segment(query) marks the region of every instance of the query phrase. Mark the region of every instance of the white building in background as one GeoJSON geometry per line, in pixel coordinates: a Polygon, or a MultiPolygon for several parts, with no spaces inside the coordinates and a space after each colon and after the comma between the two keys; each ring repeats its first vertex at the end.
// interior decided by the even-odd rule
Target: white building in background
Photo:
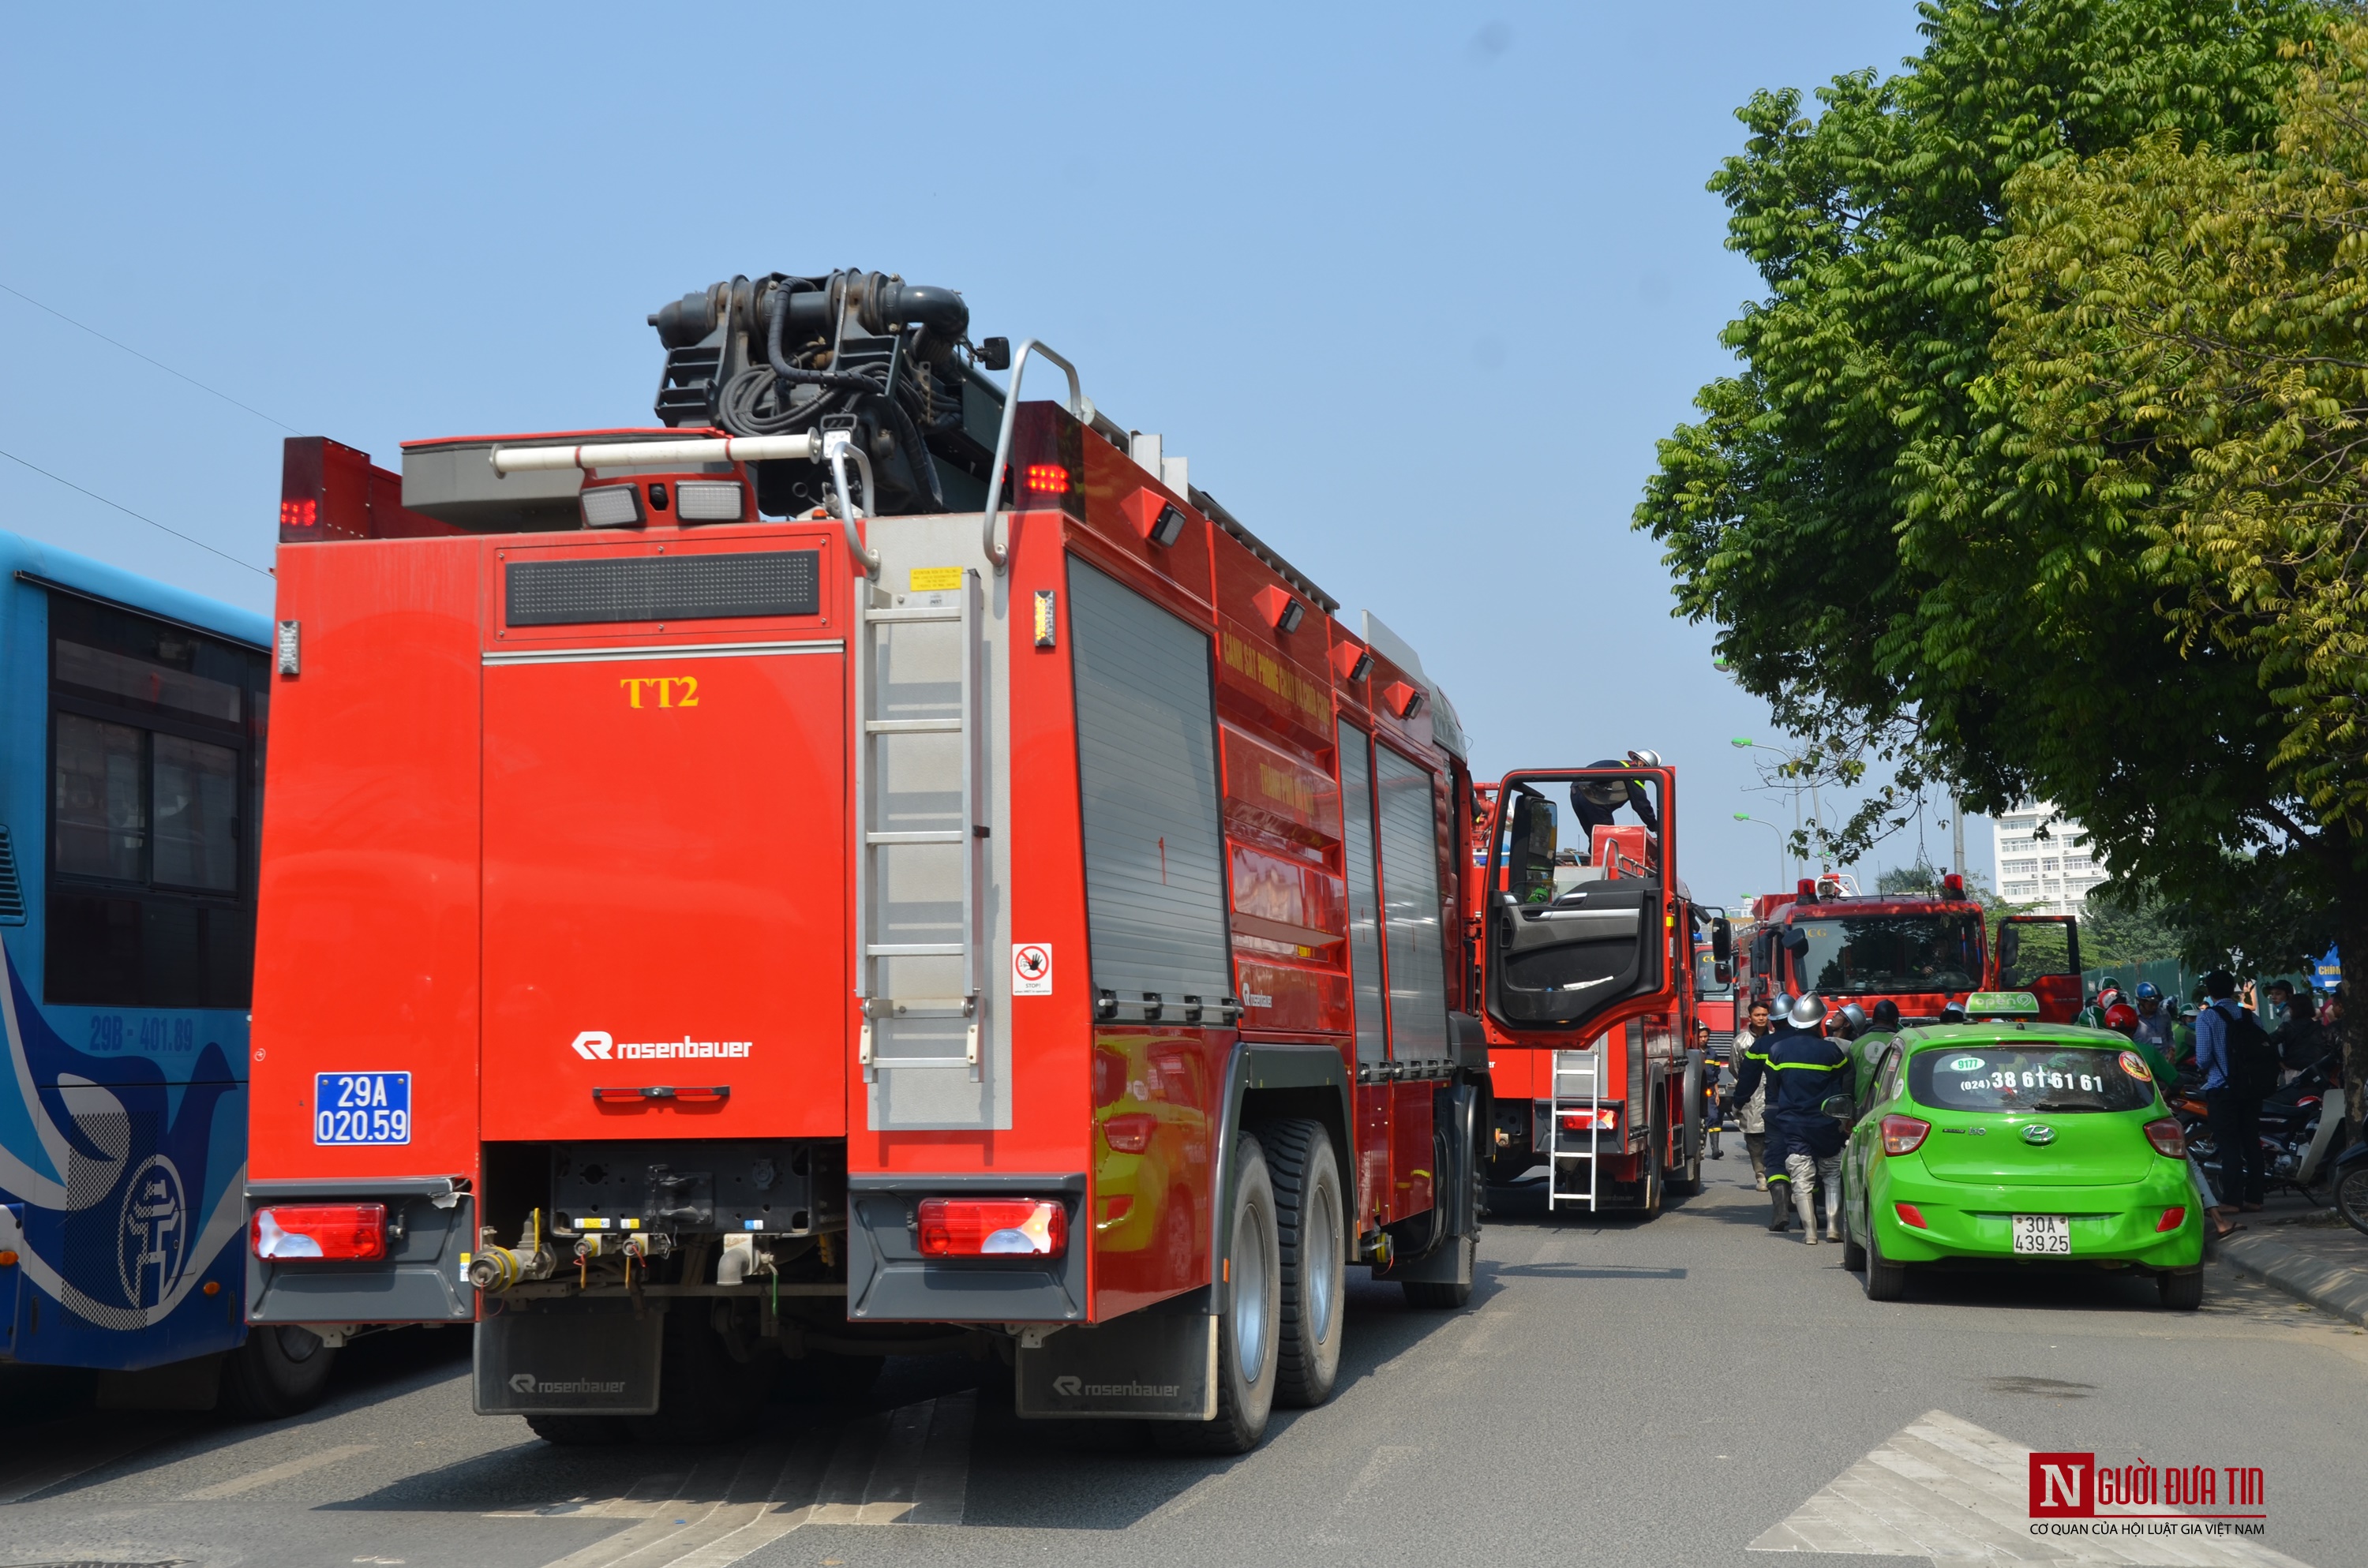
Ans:
{"type": "Polygon", "coordinates": [[[2012,903],[2035,905],[2044,913],[2078,915],[2089,892],[2109,878],[2107,869],[2078,840],[2083,830],[2079,822],[2059,815],[2051,802],[2024,801],[1993,820],[1993,845],[1999,896],[2012,903]],[[2046,838],[2036,836],[2043,824],[2048,830],[2046,838]]]}

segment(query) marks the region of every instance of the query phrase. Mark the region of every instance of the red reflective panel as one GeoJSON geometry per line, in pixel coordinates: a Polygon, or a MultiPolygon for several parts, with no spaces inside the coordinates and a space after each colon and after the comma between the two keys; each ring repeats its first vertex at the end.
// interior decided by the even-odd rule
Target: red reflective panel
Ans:
{"type": "Polygon", "coordinates": [[[2183,1206],[2166,1209],[2156,1228],[2159,1233],[2177,1231],[2182,1227],[2188,1210],[2183,1206]]]}
{"type": "Polygon", "coordinates": [[[924,1199],[919,1207],[919,1249],[924,1256],[1060,1256],[1065,1252],[1067,1215],[1059,1201],[1030,1199],[924,1199]]]}
{"type": "Polygon", "coordinates": [[[1905,1201],[1896,1203],[1895,1207],[1898,1218],[1902,1223],[1916,1228],[1928,1228],[1926,1221],[1916,1205],[1905,1201]]]}
{"type": "Polygon", "coordinates": [[[1042,494],[1064,494],[1070,489],[1070,473],[1066,466],[1055,463],[1031,463],[1025,466],[1024,482],[1029,492],[1042,494]]]}
{"type": "Polygon", "coordinates": [[[387,1256],[386,1207],[381,1202],[275,1206],[256,1210],[250,1229],[255,1255],[265,1259],[317,1259],[373,1260],[387,1256]]]}

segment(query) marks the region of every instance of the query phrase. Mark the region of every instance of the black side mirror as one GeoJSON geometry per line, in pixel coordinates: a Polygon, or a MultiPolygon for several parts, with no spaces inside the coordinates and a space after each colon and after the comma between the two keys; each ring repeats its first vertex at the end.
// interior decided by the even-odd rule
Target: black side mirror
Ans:
{"type": "Polygon", "coordinates": [[[1713,965],[1713,974],[1714,983],[1721,985],[1731,985],[1734,979],[1734,970],[1731,962],[1716,961],[1713,965]]]}
{"type": "Polygon", "coordinates": [[[1713,919],[1711,930],[1713,957],[1723,964],[1730,960],[1733,955],[1733,935],[1730,922],[1725,917],[1713,919]]]}
{"type": "Polygon", "coordinates": [[[992,336],[983,340],[978,348],[978,363],[985,369],[998,371],[1008,369],[1012,362],[1008,337],[992,336]]]}
{"type": "Polygon", "coordinates": [[[1820,1108],[1822,1112],[1846,1126],[1853,1124],[1856,1119],[1855,1108],[1850,1096],[1846,1094],[1836,1094],[1827,1097],[1821,1104],[1820,1108]]]}

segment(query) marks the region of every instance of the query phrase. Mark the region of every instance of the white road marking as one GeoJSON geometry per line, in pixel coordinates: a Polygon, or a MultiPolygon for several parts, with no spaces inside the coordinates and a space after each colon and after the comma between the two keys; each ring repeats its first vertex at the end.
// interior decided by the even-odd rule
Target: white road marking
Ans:
{"type": "Polygon", "coordinates": [[[1394,1468],[1424,1451],[1417,1446],[1385,1445],[1377,1448],[1334,1508],[1326,1527],[1310,1539],[1314,1544],[1337,1546],[1353,1544],[1351,1537],[1341,1533],[1350,1520],[1359,1516],[1367,1499],[1394,1468]]]}
{"type": "Polygon", "coordinates": [[[350,1444],[333,1447],[191,1492],[182,1496],[182,1501],[211,1501],[237,1495],[374,1450],[375,1444],[350,1444]]]}
{"type": "Polygon", "coordinates": [[[962,1523],[976,1396],[965,1392],[880,1413],[837,1428],[811,1429],[793,1440],[756,1443],[735,1460],[720,1457],[685,1475],[647,1476],[621,1499],[578,1498],[530,1509],[498,1511],[486,1517],[634,1518],[640,1523],[559,1560],[549,1568],[724,1568],[807,1523],[857,1525],[962,1523]]]}
{"type": "Polygon", "coordinates": [[[1936,1564],[2010,1562],[2038,1568],[2086,1568],[2091,1564],[2166,1565],[2169,1568],[2307,1568],[2295,1560],[2243,1539],[2194,1536],[2161,1537],[2034,1536],[2028,1510],[2029,1449],[1937,1409],[1907,1426],[1749,1544],[1750,1550],[1930,1558],[1936,1564]]]}

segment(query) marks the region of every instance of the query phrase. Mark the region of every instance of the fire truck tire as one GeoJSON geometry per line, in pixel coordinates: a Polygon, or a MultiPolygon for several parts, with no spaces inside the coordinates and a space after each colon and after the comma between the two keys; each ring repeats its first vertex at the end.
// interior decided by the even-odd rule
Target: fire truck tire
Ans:
{"type": "Polygon", "coordinates": [[[1156,1429],[1161,1447],[1175,1453],[1236,1454],[1249,1451],[1262,1439],[1273,1406],[1279,1370],[1277,1328],[1281,1313],[1280,1231],[1275,1189],[1258,1138],[1246,1133],[1239,1138],[1232,1172],[1230,1243],[1224,1263],[1225,1308],[1219,1321],[1217,1417],[1203,1423],[1160,1423],[1156,1429]]]}
{"type": "Polygon", "coordinates": [[[745,1436],[759,1424],[780,1363],[775,1358],[747,1364],[735,1360],[695,1297],[666,1312],[663,1331],[658,1409],[655,1415],[632,1419],[632,1436],[639,1441],[655,1444],[714,1443],[745,1436]]]}
{"type": "Polygon", "coordinates": [[[1277,1401],[1288,1406],[1314,1407],[1326,1403],[1334,1392],[1338,1372],[1345,1300],[1344,1206],[1338,1166],[1326,1127],[1313,1119],[1294,1119],[1261,1127],[1260,1135],[1275,1192],[1280,1238],[1281,1301],[1277,1401]]]}
{"type": "Polygon", "coordinates": [[[1642,1193],[1641,1216],[1647,1221],[1656,1219],[1663,1210],[1667,1191],[1664,1158],[1668,1143],[1668,1130],[1664,1094],[1658,1085],[1649,1097],[1647,1145],[1644,1157],[1640,1159],[1642,1193]]]}
{"type": "Polygon", "coordinates": [[[313,1409],[324,1393],[336,1353],[310,1330],[293,1325],[255,1327],[242,1345],[225,1358],[221,1370],[220,1401],[229,1412],[253,1419],[279,1419],[313,1409]]]}

